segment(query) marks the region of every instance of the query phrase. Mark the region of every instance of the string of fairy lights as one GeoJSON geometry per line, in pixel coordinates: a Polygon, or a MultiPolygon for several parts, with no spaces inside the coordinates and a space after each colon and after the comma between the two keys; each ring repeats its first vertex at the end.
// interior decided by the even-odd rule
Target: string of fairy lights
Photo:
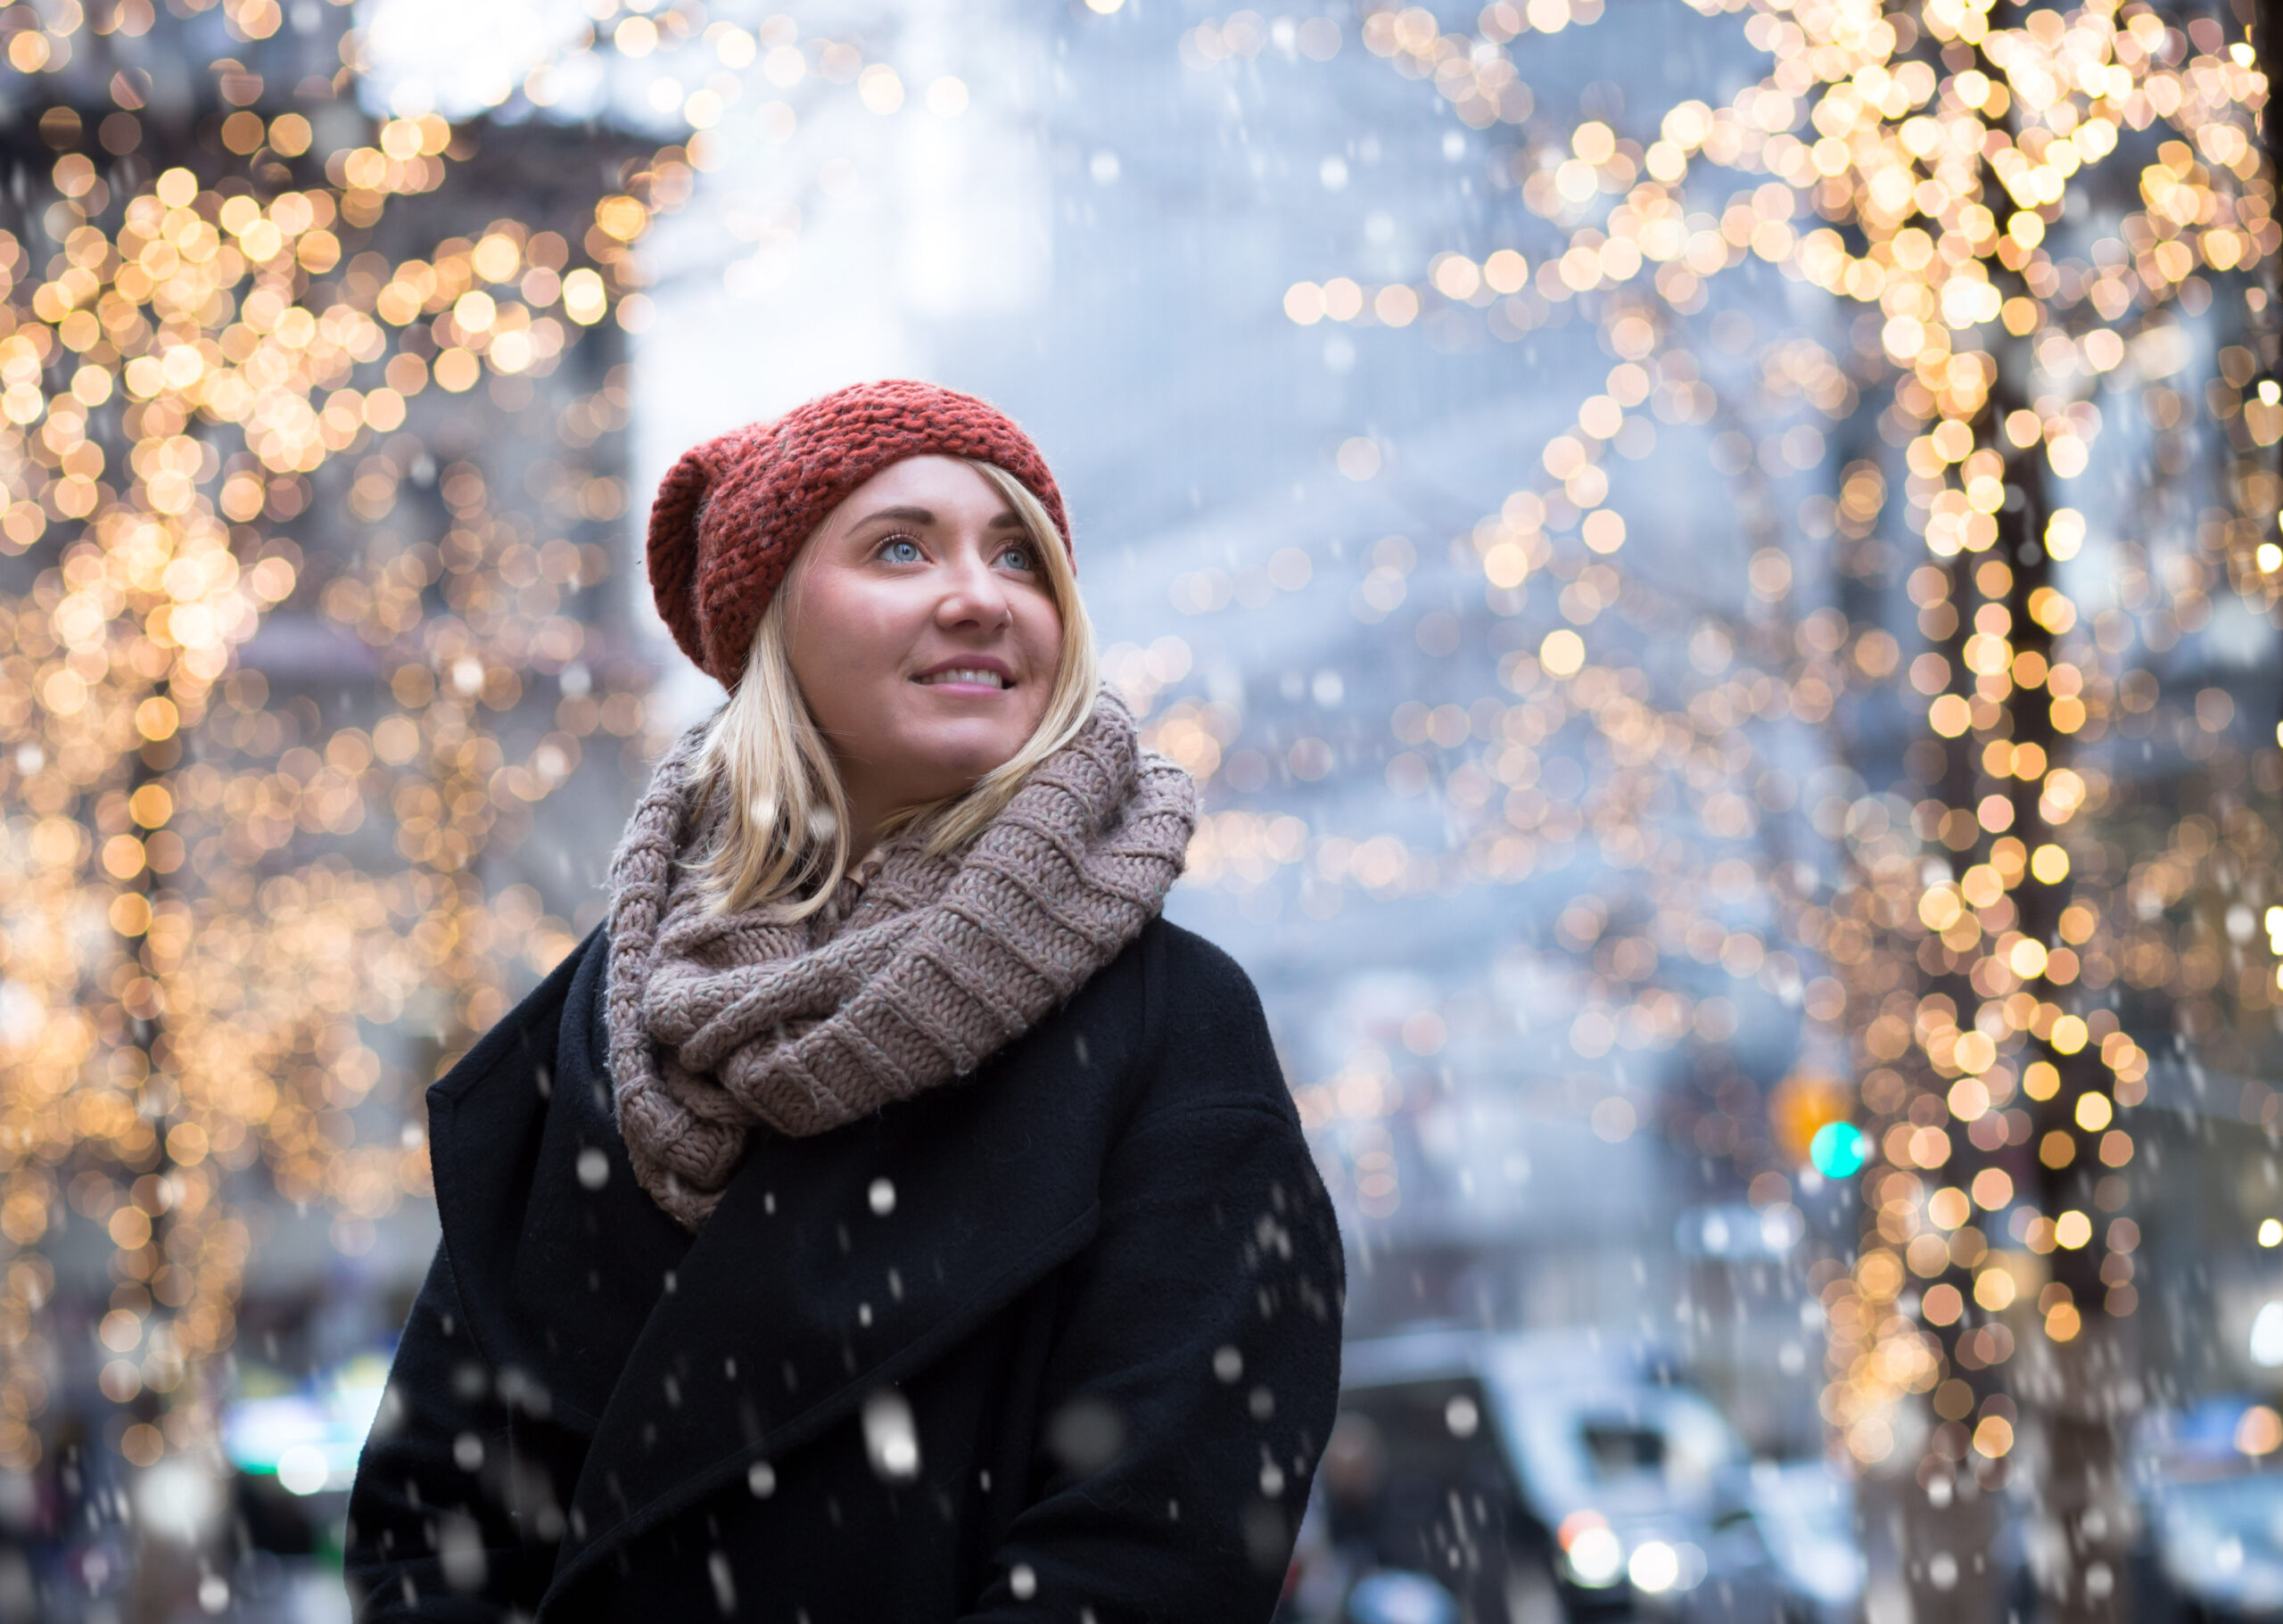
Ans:
{"type": "MultiPolygon", "coordinates": [[[[231,1176],[260,1162],[280,1199],[329,1209],[350,1250],[405,1197],[428,1191],[425,1146],[411,1133],[361,1141],[352,1111],[374,1090],[408,1091],[366,1037],[399,1022],[433,1035],[443,1065],[504,1012],[509,961],[548,968],[573,939],[527,885],[489,894],[472,871],[489,845],[563,786],[596,740],[647,747],[642,696],[588,668],[574,596],[606,578],[610,553],[565,538],[578,521],[617,519],[626,495],[589,457],[629,421],[626,376],[572,400],[553,427],[562,447],[544,508],[497,498],[466,463],[433,471],[447,523],[435,540],[406,541],[385,523],[424,458],[423,408],[487,387],[491,410],[512,410],[601,322],[640,328],[648,314],[635,248],[655,215],[688,199],[726,85],[680,107],[690,133],[631,164],[567,233],[507,218],[401,260],[378,251],[376,227],[474,154],[444,117],[413,105],[316,165],[308,117],[254,111],[260,79],[219,58],[221,164],[146,165],[130,196],[112,187],[144,142],[142,79],[121,71],[100,121],[54,105],[37,121],[53,157],[16,231],[0,235],[0,552],[26,556],[28,586],[0,599],[0,1469],[27,1471],[42,1458],[54,1389],[78,1363],[78,1326],[55,1320],[56,1271],[45,1254],[70,1212],[107,1232],[114,1286],[91,1332],[119,1449],[137,1465],[213,1443],[215,1356],[229,1348],[252,1224],[228,1199],[231,1176]],[[306,605],[375,652],[391,708],[368,728],[329,723],[235,656],[280,605],[306,605]],[[311,475],[346,462],[347,508],[375,541],[311,584],[293,530],[316,497],[311,475]],[[553,728],[511,759],[500,721],[535,680],[557,691],[553,728]],[[383,807],[394,849],[375,861],[359,831],[383,807]]],[[[0,50],[29,95],[112,32],[139,37],[158,24],[150,6],[124,3],[9,14],[0,50]]],[[[845,41],[806,40],[779,18],[753,34],[717,26],[689,42],[730,70],[754,61],[757,39],[816,63],[820,93],[886,98],[845,41]]],[[[636,55],[683,34],[680,13],[634,12],[573,49],[636,55]]],[[[262,41],[284,21],[270,0],[230,0],[220,8],[233,40],[262,41]]],[[[762,125],[781,136],[795,115],[776,101],[762,125]]],[[[799,81],[780,55],[770,83],[799,81]]]]}
{"type": "MultiPolygon", "coordinates": [[[[2272,880],[2271,836],[2236,794],[2248,754],[2224,742],[2234,702],[2216,688],[2187,697],[2183,754],[2219,776],[2206,803],[2175,806],[2161,840],[2117,861],[2111,777],[2075,747],[2151,732],[2160,688],[2134,646],[2157,652],[2206,622],[2222,594],[2271,619],[2283,552],[2271,538],[2278,487],[2265,459],[2283,425],[2250,348],[2229,345],[2202,402],[2165,383],[2184,361],[2184,324],[2211,313],[2219,332],[2261,326],[2279,230],[2255,122],[2269,88],[2248,44],[2214,19],[2102,1],[1994,28],[1986,5],[1942,0],[1896,10],[1785,0],[1696,0],[1704,12],[1739,12],[1768,70],[1722,107],[1686,99],[1665,111],[1645,147],[1596,118],[1509,150],[1522,203],[1554,230],[1552,248],[1436,255],[1421,284],[1299,282],[1283,294],[1290,320],[1398,326],[1470,306],[1504,339],[1558,319],[1587,295],[1618,366],[1543,452],[1543,474],[1467,537],[1492,611],[1510,615],[1533,577],[1556,589],[1561,622],[1499,672],[1512,692],[1471,722],[1479,753],[1446,787],[1478,831],[1460,861],[1483,880],[1529,872],[1531,846],[1587,832],[1550,825],[1535,747],[1571,714],[1590,720],[1624,765],[1659,753],[1714,833],[1744,835],[1755,821],[1731,790],[1765,765],[1746,754],[1700,776],[1689,760],[1758,716],[1824,723],[1842,694],[1906,682],[1938,750],[1907,815],[1869,798],[1835,816],[1848,871],[1827,896],[1798,893],[1775,865],[1781,935],[1822,960],[1804,1009],[1853,1059],[1859,1086],[1809,1088],[1793,1155],[1828,1124],[1831,1171],[1861,1166],[1867,1225],[1853,1266],[1817,1270],[1831,1338],[1824,1414],[1855,1460],[1875,1465],[1896,1451],[1911,1396],[1931,1396],[1933,1457],[1984,1471],[2012,1449],[2016,1408],[1990,1373],[2032,1327],[2056,1346],[2137,1307],[2127,1176],[2151,1062],[2099,995],[2118,985],[2170,1001],[2186,1033],[2221,1049],[2283,999],[2248,922],[2272,880]],[[1796,664],[1770,679],[1700,661],[1705,684],[1661,713],[1627,669],[1622,639],[1598,665],[1592,621],[1610,605],[1657,606],[1657,582],[1627,576],[1605,458],[1645,455],[1657,423],[1704,423],[1714,405],[1685,342],[1717,278],[1752,258],[1864,310],[1854,354],[1834,357],[1797,336],[1770,349],[1768,377],[1835,423],[1871,410],[1901,467],[1867,458],[1842,469],[1836,501],[1811,497],[1793,531],[1850,576],[1860,542],[1893,538],[1928,649],[1907,662],[1891,633],[1822,610],[1796,613],[1796,664]],[[2097,394],[2131,379],[2159,433],[2201,416],[2217,428],[2227,466],[2190,556],[2156,565],[2126,535],[2116,606],[2075,603],[2051,577],[2088,537],[2078,508],[2040,499],[2033,534],[2002,537],[2007,515],[2088,470],[2105,426],[2097,394]],[[2050,1211],[1997,1164],[2019,1145],[2047,1172],[2090,1168],[2091,1200],[2050,1211]],[[2060,247],[2070,189],[2102,183],[2124,200],[2098,238],[2060,247]]],[[[1423,7],[1372,11],[1362,42],[1407,77],[1427,80],[1476,129],[1529,122],[1521,40],[1593,22],[1600,8],[1537,0],[1486,6],[1472,32],[1449,32],[1423,7]]],[[[1691,1027],[1653,975],[1626,977],[1589,931],[1562,939],[1595,958],[1588,990],[1619,1012],[1581,1016],[1571,1045],[1590,1058],[1628,1026],[1635,1046],[1669,1046],[1691,1027]]],[[[1667,886],[1656,944],[1775,986],[1797,966],[1700,918],[1703,891],[1667,886]]],[[[1200,63],[1265,49],[1268,29],[1246,12],[1196,30],[1200,63]]],[[[1303,1097],[1317,1121],[1387,1108],[1334,1082],[1303,1097]]],[[[1364,886],[1393,895],[1434,861],[1393,847],[1364,886]]],[[[1771,545],[1748,564],[1760,600],[1790,597],[1790,558],[1771,545]]],[[[1590,830],[1617,868],[1637,863],[1624,819],[1597,818],[1590,830]]],[[[1266,829],[1228,829],[1218,847],[1260,845],[1266,829]]],[[[1471,713],[1454,705],[1450,746],[1468,738],[1471,713]]]]}

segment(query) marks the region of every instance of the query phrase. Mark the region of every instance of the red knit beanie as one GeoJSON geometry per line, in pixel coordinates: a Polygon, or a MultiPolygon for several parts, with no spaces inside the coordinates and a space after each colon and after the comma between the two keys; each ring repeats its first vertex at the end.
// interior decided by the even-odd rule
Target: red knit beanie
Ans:
{"type": "Polygon", "coordinates": [[[1009,417],[977,397],[918,381],[893,380],[843,387],[777,417],[731,432],[686,452],[663,479],[651,510],[647,543],[648,573],[659,610],[682,652],[728,688],[738,686],[762,614],[801,546],[827,515],[857,488],[894,462],[932,453],[989,462],[1013,475],[1043,502],[1069,550],[1070,534],[1059,492],[1038,449],[1009,417]]]}

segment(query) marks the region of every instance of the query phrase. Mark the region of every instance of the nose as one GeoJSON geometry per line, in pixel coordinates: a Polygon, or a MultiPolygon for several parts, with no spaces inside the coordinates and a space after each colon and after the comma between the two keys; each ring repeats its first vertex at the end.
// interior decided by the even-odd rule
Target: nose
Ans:
{"type": "Polygon", "coordinates": [[[1013,610],[1009,587],[990,566],[990,540],[986,538],[977,543],[956,548],[941,579],[943,589],[935,612],[937,624],[946,630],[963,629],[995,631],[1012,622],[1013,610]]]}

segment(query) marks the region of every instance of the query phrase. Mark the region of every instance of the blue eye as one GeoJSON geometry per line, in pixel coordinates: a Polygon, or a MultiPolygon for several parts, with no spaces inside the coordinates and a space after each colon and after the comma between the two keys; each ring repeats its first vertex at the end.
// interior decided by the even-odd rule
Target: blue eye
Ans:
{"type": "Polygon", "coordinates": [[[909,537],[896,536],[888,539],[882,544],[877,556],[885,561],[900,564],[916,563],[922,560],[923,555],[918,544],[909,537]]]}
{"type": "Polygon", "coordinates": [[[1000,556],[1000,563],[1027,572],[1035,568],[1035,561],[1029,548],[1022,544],[1010,544],[1000,556]]]}

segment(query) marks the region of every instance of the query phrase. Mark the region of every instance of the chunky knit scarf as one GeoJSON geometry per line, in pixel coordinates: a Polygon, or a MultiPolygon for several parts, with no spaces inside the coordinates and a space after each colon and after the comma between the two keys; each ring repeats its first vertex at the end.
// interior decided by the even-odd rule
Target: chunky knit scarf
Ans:
{"type": "Polygon", "coordinates": [[[672,1218],[694,1232],[717,1204],[754,1128],[800,1137],[822,1133],[968,1072],[1059,1005],[1142,930],[1179,875],[1197,814],[1197,789],[1180,766],[1140,746],[1132,713],[1106,690],[1077,737],[1035,768],[1003,811],[966,849],[931,858],[916,831],[884,841],[868,878],[845,880],[831,906],[796,923],[778,922],[761,906],[725,916],[708,913],[690,864],[721,816],[694,808],[690,771],[707,724],[692,727],[660,763],[612,861],[606,1002],[616,1117],[638,1182],[672,1218]]]}

